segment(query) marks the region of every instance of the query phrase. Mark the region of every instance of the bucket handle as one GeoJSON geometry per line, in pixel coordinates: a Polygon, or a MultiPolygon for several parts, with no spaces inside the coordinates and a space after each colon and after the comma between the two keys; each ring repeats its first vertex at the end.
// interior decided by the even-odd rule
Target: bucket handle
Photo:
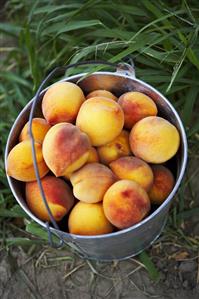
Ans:
{"type": "MultiPolygon", "coordinates": [[[[122,73],[134,77],[134,66],[131,61],[131,65],[124,63],[115,64],[113,63],[99,60],[95,61],[84,61],[76,63],[71,64],[66,66],[59,66],[54,68],[41,83],[37,91],[33,100],[30,112],[29,119],[29,127],[28,129],[31,141],[31,145],[33,161],[34,168],[37,181],[39,187],[43,202],[47,210],[52,225],[56,230],[60,230],[58,225],[55,220],[51,212],[48,204],[46,198],[41,182],[40,176],[39,175],[39,171],[36,158],[36,154],[34,142],[35,142],[32,130],[32,124],[34,113],[35,113],[36,105],[40,97],[40,94],[47,82],[51,79],[56,75],[60,75],[64,73],[69,69],[77,66],[90,65],[103,65],[110,66],[116,68],[117,73],[122,73]]],[[[51,230],[50,226],[48,222],[46,222],[45,225],[48,233],[49,245],[54,248],[59,248],[63,246],[65,242],[62,236],[57,234],[51,230]],[[53,241],[52,234],[59,238],[60,242],[56,243],[53,241]]],[[[83,250],[75,243],[72,237],[71,238],[72,244],[76,246],[71,246],[73,248],[75,247],[81,257],[85,257],[83,250]]],[[[65,244],[70,245],[71,242],[65,244]]]]}

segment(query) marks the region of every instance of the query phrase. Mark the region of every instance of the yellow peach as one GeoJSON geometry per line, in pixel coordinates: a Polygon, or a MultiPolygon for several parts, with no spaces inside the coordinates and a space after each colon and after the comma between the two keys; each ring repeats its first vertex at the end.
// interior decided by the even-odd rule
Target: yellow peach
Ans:
{"type": "Polygon", "coordinates": [[[90,147],[91,147],[88,137],[75,126],[69,123],[60,123],[53,126],[47,133],[43,142],[43,153],[44,159],[50,170],[57,176],[66,176],[74,171],[78,169],[86,163],[89,156],[90,147]]]}
{"type": "Polygon", "coordinates": [[[113,140],[121,133],[124,123],[124,115],[122,110],[118,103],[110,99],[102,97],[94,97],[96,98],[91,98],[85,101],[82,105],[79,111],[77,118],[76,123],[80,130],[86,133],[89,137],[92,145],[97,146],[103,145],[113,140]]]}
{"type": "MultiPolygon", "coordinates": [[[[59,221],[67,214],[74,204],[74,198],[69,186],[62,179],[51,176],[47,176],[43,178],[42,177],[41,181],[45,196],[46,199],[51,212],[55,220],[55,221],[59,221]]],[[[36,181],[32,182],[26,183],[26,201],[28,206],[34,215],[40,219],[44,221],[51,221],[47,210],[42,198],[39,187],[36,181]]]]}
{"type": "MultiPolygon", "coordinates": [[[[33,118],[32,123],[32,131],[35,142],[36,141],[40,143],[42,143],[44,138],[46,134],[50,128],[51,126],[47,123],[45,119],[41,118],[33,118]]],[[[26,139],[30,139],[29,131],[29,122],[27,122],[23,128],[20,134],[19,139],[20,142],[26,140],[26,139]]]]}
{"type": "MultiPolygon", "coordinates": [[[[91,147],[89,151],[89,155],[87,160],[86,163],[86,164],[89,163],[99,162],[99,157],[97,151],[94,147],[91,147]]],[[[66,180],[70,180],[70,178],[73,172],[68,172],[68,173],[64,175],[64,177],[66,180]]]]}
{"type": "Polygon", "coordinates": [[[79,86],[73,83],[69,82],[58,82],[49,87],[44,96],[42,102],[42,111],[45,118],[49,124],[53,125],[62,122],[72,122],[75,120],[81,105],[85,99],[83,92],[79,86]]]}
{"type": "Polygon", "coordinates": [[[129,134],[127,131],[123,130],[113,141],[97,148],[101,163],[108,164],[113,161],[121,157],[130,155],[131,153],[130,147],[129,144],[129,134]]]}
{"type": "Polygon", "coordinates": [[[152,186],[153,182],[153,173],[151,168],[147,163],[140,159],[132,156],[130,157],[122,157],[110,163],[110,167],[116,176],[121,179],[125,179],[132,180],[139,184],[145,191],[149,191],[152,186]]]}
{"type": "Polygon", "coordinates": [[[120,180],[112,185],[107,191],[104,196],[103,202],[103,206],[105,215],[110,222],[111,223],[118,228],[121,229],[127,228],[139,222],[147,215],[150,210],[150,201],[148,196],[146,192],[140,185],[133,181],[129,180],[120,180]]]}
{"type": "MultiPolygon", "coordinates": [[[[9,154],[7,158],[7,163],[6,167],[8,175],[18,180],[26,182],[32,181],[36,180],[36,178],[33,161],[32,152],[31,142],[30,140],[26,140],[24,141],[19,143],[13,147],[9,154]]],[[[44,161],[42,153],[42,145],[39,143],[35,142],[36,159],[39,171],[40,177],[40,178],[46,175],[49,170],[44,161]]]]}
{"type": "Polygon", "coordinates": [[[113,227],[109,221],[107,219],[104,214],[102,203],[91,203],[93,204],[82,202],[78,202],[73,208],[69,216],[68,224],[69,230],[70,233],[80,235],[98,235],[110,233],[113,231],[113,227]]]}
{"type": "Polygon", "coordinates": [[[105,97],[111,99],[115,101],[117,101],[117,97],[109,91],[105,90],[95,90],[91,92],[86,96],[86,100],[87,99],[95,97],[105,97]]]}
{"type": "Polygon", "coordinates": [[[174,177],[170,170],[164,166],[162,165],[153,165],[152,168],[154,176],[154,182],[149,192],[149,197],[152,203],[157,204],[161,204],[168,196],[171,192],[174,186],[175,182],[174,177]]]}
{"type": "Polygon", "coordinates": [[[168,121],[160,117],[151,116],[145,118],[141,120],[135,124],[131,131],[129,140],[132,152],[134,153],[134,155],[146,161],[147,162],[157,164],[165,162],[171,158],[175,155],[179,147],[180,141],[180,137],[178,131],[175,126],[168,121]]]}
{"type": "Polygon", "coordinates": [[[93,147],[91,147],[89,152],[89,156],[87,162],[88,163],[90,163],[99,162],[99,158],[97,150],[93,147]]]}
{"type": "Polygon", "coordinates": [[[116,180],[116,178],[112,172],[107,166],[97,163],[90,163],[85,165],[80,169],[75,172],[70,176],[70,180],[73,186],[73,192],[76,198],[77,198],[82,201],[89,203],[94,203],[98,202],[102,200],[104,195],[107,190],[116,180]]]}
{"type": "Polygon", "coordinates": [[[121,106],[124,112],[124,116],[125,120],[124,124],[125,128],[130,129],[132,128],[135,123],[144,118],[148,116],[156,116],[158,111],[155,102],[149,97],[143,93],[134,91],[129,92],[125,93],[119,98],[118,102],[121,106]]]}

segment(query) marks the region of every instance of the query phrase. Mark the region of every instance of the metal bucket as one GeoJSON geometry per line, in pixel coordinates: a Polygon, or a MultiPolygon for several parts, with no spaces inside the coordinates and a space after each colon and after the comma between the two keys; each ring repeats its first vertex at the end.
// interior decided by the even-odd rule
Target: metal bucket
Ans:
{"type": "MultiPolygon", "coordinates": [[[[186,165],[187,157],[187,142],[185,132],[182,123],[178,114],[171,104],[162,94],[152,87],[144,82],[135,78],[134,68],[126,64],[119,64],[116,72],[110,72],[102,71],[93,73],[87,76],[83,73],[60,80],[61,81],[68,81],[76,83],[81,87],[85,94],[97,89],[106,89],[118,96],[125,92],[134,90],[142,92],[151,97],[158,107],[159,115],[167,119],[177,127],[181,137],[181,145],[176,155],[167,164],[174,174],[176,179],[175,185],[172,191],[166,200],[158,207],[154,208],[148,217],[132,227],[104,235],[92,236],[83,236],[70,234],[54,228],[50,226],[51,233],[55,234],[64,241],[63,242],[75,248],[82,257],[86,258],[102,260],[124,259],[137,254],[152,244],[158,237],[162,231],[166,222],[168,211],[183,177],[186,165]]],[[[18,137],[24,125],[28,120],[30,111],[34,98],[25,106],[15,121],[11,129],[7,142],[5,154],[5,162],[9,152],[18,141],[18,137]]],[[[42,226],[46,228],[46,224],[35,216],[28,208],[25,200],[23,183],[7,176],[11,190],[19,204],[28,215],[35,221],[42,226]]],[[[40,93],[39,105],[46,90],[46,89],[40,93]]]]}

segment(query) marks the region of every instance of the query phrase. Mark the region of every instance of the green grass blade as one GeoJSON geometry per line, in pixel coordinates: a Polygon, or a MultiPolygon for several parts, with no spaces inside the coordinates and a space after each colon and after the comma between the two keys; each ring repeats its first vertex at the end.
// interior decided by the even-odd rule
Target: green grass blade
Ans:
{"type": "Polygon", "coordinates": [[[31,246],[35,244],[43,244],[43,241],[41,240],[33,240],[26,238],[18,237],[14,237],[12,238],[8,238],[5,240],[5,244],[7,247],[14,246],[31,246]]]}
{"type": "Polygon", "coordinates": [[[18,75],[13,72],[9,72],[9,71],[5,73],[5,72],[0,71],[0,77],[2,80],[6,80],[11,82],[12,83],[18,83],[18,84],[31,89],[31,87],[32,87],[30,82],[29,82],[23,78],[18,76],[18,75]]]}
{"type": "Polygon", "coordinates": [[[147,251],[143,251],[143,252],[139,254],[139,257],[138,255],[140,261],[145,265],[147,272],[148,270],[149,277],[153,280],[157,282],[160,278],[160,274],[154,264],[151,259],[146,252],[147,251]]]}
{"type": "Polygon", "coordinates": [[[85,21],[81,21],[75,22],[76,21],[67,24],[67,25],[64,26],[64,28],[60,29],[57,33],[56,35],[58,35],[62,33],[65,33],[70,31],[77,30],[85,28],[89,28],[97,25],[102,25],[101,21],[97,20],[89,20],[85,21]]]}
{"type": "Polygon", "coordinates": [[[193,111],[194,105],[196,102],[198,98],[199,92],[199,90],[197,86],[192,86],[194,87],[190,87],[189,90],[186,95],[185,102],[182,114],[182,118],[184,122],[185,125],[188,126],[191,120],[192,113],[193,111]]]}
{"type": "Polygon", "coordinates": [[[199,121],[197,122],[189,129],[187,135],[188,133],[188,137],[190,137],[199,132],[199,121]]]}
{"type": "Polygon", "coordinates": [[[189,16],[193,23],[197,23],[196,22],[194,15],[193,15],[191,10],[186,0],[183,0],[184,5],[187,10],[189,16]]]}
{"type": "MultiPolygon", "coordinates": [[[[42,227],[36,223],[35,222],[31,222],[26,225],[26,231],[32,234],[33,235],[38,237],[46,241],[49,241],[48,236],[48,234],[46,230],[42,227]]],[[[52,233],[52,238],[53,242],[58,243],[59,243],[59,238],[57,237],[52,233]]]]}
{"type": "Polygon", "coordinates": [[[107,10],[110,11],[114,10],[118,12],[118,10],[125,15],[128,14],[132,16],[138,16],[142,17],[146,16],[145,12],[142,8],[138,7],[133,3],[130,4],[132,5],[126,5],[122,3],[118,4],[113,2],[109,4],[108,3],[108,2],[104,4],[99,3],[98,8],[101,9],[102,7],[107,10]]]}
{"type": "Polygon", "coordinates": [[[173,71],[170,82],[166,91],[167,93],[170,90],[175,80],[182,65],[185,59],[187,51],[187,49],[185,48],[180,58],[175,65],[173,71]]]}
{"type": "Polygon", "coordinates": [[[12,207],[13,208],[9,210],[4,208],[0,208],[0,217],[9,217],[13,218],[17,217],[26,218],[28,217],[26,213],[24,212],[20,206],[16,205],[12,207]]]}
{"type": "Polygon", "coordinates": [[[6,23],[0,23],[0,32],[7,33],[5,34],[11,35],[15,37],[19,37],[18,36],[22,28],[20,27],[22,26],[17,26],[16,24],[6,23]]]}
{"type": "Polygon", "coordinates": [[[79,3],[70,3],[72,4],[55,5],[46,5],[42,7],[36,8],[34,11],[34,15],[43,14],[49,14],[57,12],[60,10],[62,11],[64,10],[68,10],[72,8],[78,9],[77,8],[81,7],[81,4],[79,3]]]}

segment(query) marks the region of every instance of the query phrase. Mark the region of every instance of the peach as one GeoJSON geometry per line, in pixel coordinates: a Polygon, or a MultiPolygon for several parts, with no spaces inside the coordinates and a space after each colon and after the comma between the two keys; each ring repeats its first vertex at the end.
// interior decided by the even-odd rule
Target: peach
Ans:
{"type": "Polygon", "coordinates": [[[160,117],[152,116],[143,119],[136,123],[132,129],[130,135],[130,140],[129,138],[131,149],[135,156],[139,157],[147,162],[157,164],[165,162],[171,158],[175,155],[179,147],[180,141],[180,137],[178,131],[175,126],[168,121],[160,117]]]}
{"type": "Polygon", "coordinates": [[[44,96],[42,102],[42,111],[45,118],[49,124],[53,125],[62,122],[73,122],[76,118],[80,107],[85,99],[83,92],[80,87],[73,83],[69,82],[58,82],[49,87],[44,96]]]}
{"type": "Polygon", "coordinates": [[[91,141],[92,145],[97,146],[103,145],[113,140],[121,133],[124,123],[124,115],[122,110],[118,103],[110,99],[102,97],[94,97],[96,98],[91,98],[85,101],[82,105],[79,111],[76,122],[77,126],[84,132],[88,135],[91,141]]]}
{"type": "Polygon", "coordinates": [[[70,176],[70,180],[73,186],[73,192],[76,198],[77,198],[82,201],[89,203],[94,203],[98,202],[102,200],[104,195],[107,190],[116,180],[116,178],[112,172],[107,166],[97,163],[90,163],[85,165],[80,169],[75,172],[70,176]]]}
{"type": "Polygon", "coordinates": [[[89,156],[87,162],[88,163],[99,162],[99,158],[97,150],[93,147],[91,147],[89,152],[89,156]]]}
{"type": "Polygon", "coordinates": [[[46,163],[52,172],[57,176],[66,176],[79,168],[85,164],[89,156],[90,147],[90,143],[87,135],[82,132],[75,126],[69,123],[60,123],[53,126],[48,132],[45,137],[43,144],[43,153],[44,159],[46,163]]]}
{"type": "Polygon", "coordinates": [[[130,129],[132,128],[135,123],[144,118],[148,116],[156,116],[158,111],[155,102],[149,97],[143,93],[139,92],[132,91],[124,94],[119,98],[118,102],[121,106],[124,112],[124,116],[125,120],[124,124],[125,128],[130,129]]]}
{"type": "MultiPolygon", "coordinates": [[[[89,163],[99,162],[99,157],[97,151],[94,147],[91,147],[89,151],[89,155],[87,160],[86,163],[86,164],[89,163]]],[[[71,177],[72,173],[71,171],[70,173],[68,173],[65,175],[64,176],[65,179],[70,180],[70,175],[71,177]]]]}
{"type": "MultiPolygon", "coordinates": [[[[47,133],[51,126],[47,123],[45,119],[41,118],[33,118],[32,123],[32,131],[35,142],[36,141],[40,143],[42,143],[46,134],[47,133]]],[[[19,139],[20,142],[26,140],[26,139],[30,139],[29,131],[29,122],[27,122],[23,128],[20,134],[19,139]]]]}
{"type": "Polygon", "coordinates": [[[153,173],[151,168],[147,163],[140,159],[132,156],[130,157],[122,157],[110,163],[110,167],[116,176],[121,179],[125,179],[132,180],[139,184],[145,191],[149,191],[152,186],[153,182],[153,173]]]}
{"type": "Polygon", "coordinates": [[[113,161],[121,157],[130,155],[131,152],[129,142],[129,134],[127,131],[123,130],[113,141],[102,146],[98,147],[98,152],[101,162],[105,164],[108,164],[113,161]]]}
{"type": "MultiPolygon", "coordinates": [[[[34,167],[32,155],[32,151],[31,142],[30,140],[26,140],[24,141],[19,143],[13,147],[9,154],[7,158],[7,167],[6,165],[7,173],[8,175],[18,180],[26,182],[37,180],[36,179],[34,167]]],[[[42,145],[39,143],[35,142],[36,159],[39,171],[40,177],[40,178],[46,175],[49,170],[44,161],[42,153],[42,145]]]]}
{"type": "Polygon", "coordinates": [[[93,204],[82,202],[78,202],[73,208],[69,216],[68,224],[69,230],[70,233],[80,235],[98,235],[110,233],[114,230],[112,225],[105,216],[104,213],[102,203],[91,203],[93,204]]]}
{"type": "Polygon", "coordinates": [[[103,206],[105,215],[110,222],[115,226],[120,229],[128,228],[135,224],[139,222],[147,215],[150,210],[150,201],[148,196],[146,192],[140,185],[133,181],[129,180],[120,180],[112,185],[107,191],[104,196],[103,202],[103,206]]]}
{"type": "Polygon", "coordinates": [[[87,99],[95,97],[105,97],[111,99],[115,101],[117,101],[117,97],[109,91],[105,90],[95,90],[91,92],[86,96],[86,100],[87,99]]]}
{"type": "Polygon", "coordinates": [[[168,196],[172,190],[174,186],[175,182],[174,177],[170,170],[164,166],[162,165],[153,165],[152,168],[154,176],[154,182],[148,194],[149,194],[149,197],[152,203],[157,204],[161,204],[168,196]]]}
{"type": "MultiPolygon", "coordinates": [[[[89,163],[99,162],[99,157],[97,151],[94,147],[91,147],[89,151],[89,155],[87,160],[86,163],[86,164],[89,163]]],[[[72,174],[72,172],[69,173],[68,172],[65,176],[64,174],[64,178],[67,180],[70,180],[70,178],[72,174]]]]}
{"type": "MultiPolygon", "coordinates": [[[[41,181],[45,196],[51,212],[55,220],[55,221],[59,221],[67,214],[74,204],[74,198],[72,192],[66,182],[59,178],[52,176],[47,176],[43,178],[42,177],[41,181]]],[[[51,221],[47,210],[42,198],[39,187],[36,181],[32,182],[26,183],[26,201],[29,208],[35,216],[44,221],[51,221]]]]}

